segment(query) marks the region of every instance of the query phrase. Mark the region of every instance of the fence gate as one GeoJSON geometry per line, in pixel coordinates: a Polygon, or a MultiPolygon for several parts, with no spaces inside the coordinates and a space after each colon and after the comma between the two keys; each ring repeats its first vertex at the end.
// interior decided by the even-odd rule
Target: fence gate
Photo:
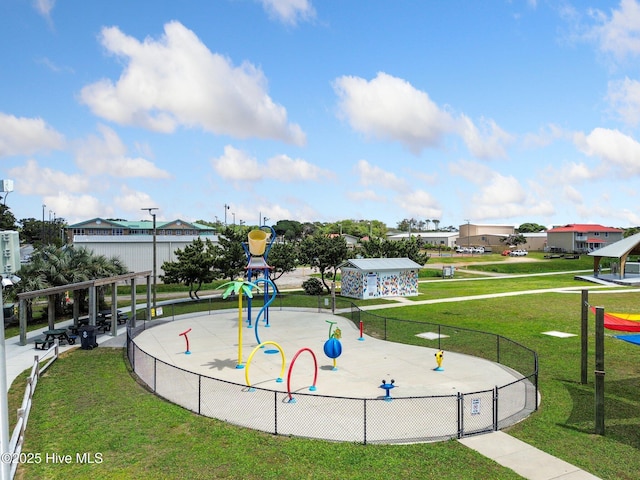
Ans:
{"type": "Polygon", "coordinates": [[[496,430],[497,418],[497,401],[496,390],[492,389],[470,393],[459,393],[460,426],[459,433],[461,438],[467,436],[488,432],[496,430]]]}

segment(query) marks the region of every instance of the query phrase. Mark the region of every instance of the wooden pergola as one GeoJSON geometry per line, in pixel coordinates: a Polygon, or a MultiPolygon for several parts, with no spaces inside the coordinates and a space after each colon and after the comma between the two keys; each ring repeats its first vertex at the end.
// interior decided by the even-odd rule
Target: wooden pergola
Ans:
{"type": "MultiPolygon", "coordinates": [[[[129,281],[131,286],[131,308],[130,325],[135,327],[136,321],[136,278],[146,278],[147,293],[146,306],[146,318],[151,318],[151,271],[143,271],[145,272],[129,273],[117,276],[92,280],[21,293],[17,295],[19,302],[19,314],[20,336],[19,344],[23,346],[27,344],[27,316],[26,301],[38,297],[48,297],[48,323],[49,329],[54,329],[55,319],[55,296],[70,291],[74,297],[79,290],[89,290],[89,325],[95,326],[97,313],[97,297],[96,292],[98,287],[106,285],[112,285],[111,318],[110,335],[117,336],[117,283],[129,281]]],[[[73,315],[74,325],[78,326],[79,314],[79,302],[73,301],[73,315]]]]}
{"type": "Polygon", "coordinates": [[[630,255],[640,255],[640,232],[612,244],[589,253],[594,259],[594,276],[597,276],[599,271],[602,258],[616,258],[620,261],[618,274],[620,279],[624,278],[625,268],[627,260],[630,255]]]}

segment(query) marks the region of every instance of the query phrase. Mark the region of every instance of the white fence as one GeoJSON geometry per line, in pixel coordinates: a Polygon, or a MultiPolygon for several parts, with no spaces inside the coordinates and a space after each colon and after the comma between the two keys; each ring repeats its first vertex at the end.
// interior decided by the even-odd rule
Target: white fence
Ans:
{"type": "Polygon", "coordinates": [[[45,372],[58,358],[59,354],[59,345],[57,339],[54,345],[49,348],[41,357],[35,355],[30,375],[27,380],[27,383],[22,403],[17,412],[17,421],[9,443],[8,453],[2,453],[11,459],[10,479],[14,478],[17,467],[20,462],[26,429],[32,404],[32,398],[39,380],[41,374],[45,372]],[[41,362],[48,360],[44,365],[40,366],[41,362]]]}

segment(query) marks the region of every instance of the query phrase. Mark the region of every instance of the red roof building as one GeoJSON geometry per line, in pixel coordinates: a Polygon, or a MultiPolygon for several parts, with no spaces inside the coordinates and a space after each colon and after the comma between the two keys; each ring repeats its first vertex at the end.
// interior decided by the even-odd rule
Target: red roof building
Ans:
{"type": "Polygon", "coordinates": [[[547,231],[547,245],[552,249],[556,249],[567,252],[585,253],[593,251],[619,241],[623,238],[624,230],[612,227],[607,227],[597,224],[570,224],[563,226],[555,227],[547,231]]]}

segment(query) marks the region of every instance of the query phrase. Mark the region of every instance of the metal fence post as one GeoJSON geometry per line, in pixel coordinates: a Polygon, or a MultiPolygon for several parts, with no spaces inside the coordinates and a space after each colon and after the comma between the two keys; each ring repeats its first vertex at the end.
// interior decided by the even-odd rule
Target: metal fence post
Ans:
{"type": "Polygon", "coordinates": [[[278,430],[277,425],[278,424],[277,419],[278,415],[277,400],[277,393],[278,392],[274,391],[274,434],[276,435],[278,434],[278,430]]]}
{"type": "Polygon", "coordinates": [[[367,443],[367,399],[364,399],[363,404],[363,442],[365,446],[367,443]]]}
{"type": "Polygon", "coordinates": [[[498,421],[499,415],[498,411],[499,403],[499,397],[498,399],[499,391],[497,384],[494,388],[493,401],[493,429],[494,431],[498,431],[498,421]]]}
{"type": "Polygon", "coordinates": [[[462,395],[459,391],[457,394],[457,402],[458,420],[457,437],[458,439],[462,438],[463,434],[463,397],[462,395]]]}

